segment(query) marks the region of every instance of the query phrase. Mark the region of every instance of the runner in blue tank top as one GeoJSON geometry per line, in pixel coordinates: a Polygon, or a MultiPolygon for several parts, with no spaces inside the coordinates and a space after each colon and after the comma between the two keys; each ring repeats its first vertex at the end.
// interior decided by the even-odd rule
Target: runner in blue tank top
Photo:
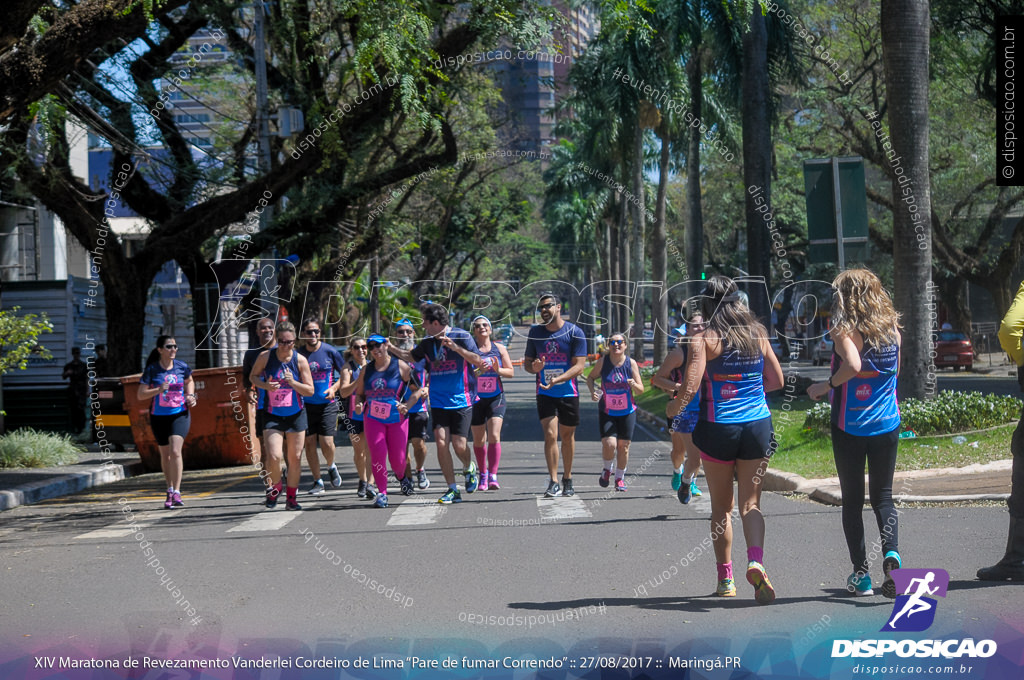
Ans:
{"type": "Polygon", "coordinates": [[[667,427],[671,437],[672,445],[671,457],[673,469],[671,485],[681,503],[688,504],[692,497],[703,495],[696,482],[696,476],[701,466],[700,450],[693,444],[692,433],[699,419],[700,407],[699,393],[680,411],[678,398],[683,389],[685,365],[689,351],[690,340],[685,336],[695,334],[705,329],[701,313],[694,313],[687,324],[675,329],[676,344],[652,379],[652,385],[670,393],[670,398],[666,406],[667,427]]]}
{"type": "Polygon", "coordinates": [[[438,460],[449,489],[437,502],[444,504],[460,503],[462,498],[456,484],[450,448],[454,450],[463,466],[466,493],[474,493],[479,485],[478,468],[469,453],[468,446],[473,404],[476,399],[474,369],[485,362],[476,354],[477,345],[466,330],[450,327],[448,311],[439,304],[427,304],[422,309],[425,338],[411,350],[407,351],[388,344],[388,350],[403,361],[414,362],[425,358],[430,376],[430,402],[438,460]]]}
{"type": "Polygon", "coordinates": [[[833,283],[832,328],[830,332],[834,342],[832,373],[828,381],[811,385],[807,391],[811,399],[818,400],[831,391],[832,445],[842,493],[842,523],[854,572],[847,578],[847,589],[854,594],[862,596],[874,594],[865,544],[863,518],[865,460],[868,468],[869,497],[879,530],[884,554],[882,595],[895,599],[896,587],[890,572],[902,566],[898,545],[898,514],[892,501],[892,487],[897,455],[900,418],[896,394],[896,382],[899,371],[901,338],[898,314],[876,275],[866,269],[852,269],[840,273],[833,283]]]}
{"type": "Polygon", "coordinates": [[[478,401],[474,404],[471,425],[474,452],[480,471],[480,490],[496,490],[500,488],[497,476],[501,453],[501,430],[506,409],[506,402],[502,379],[514,377],[514,369],[506,347],[492,339],[492,327],[489,319],[481,315],[471,321],[471,330],[478,348],[477,352],[486,362],[485,366],[475,372],[478,401]]]}
{"type": "Polygon", "coordinates": [[[636,406],[633,395],[643,393],[644,387],[637,362],[626,354],[627,342],[623,333],[614,333],[608,340],[608,353],[599,358],[588,374],[586,381],[592,400],[599,402],[599,428],[602,444],[603,471],[599,478],[599,485],[607,488],[614,473],[616,491],[623,492],[627,490],[624,478],[628,463],[629,448],[636,422],[636,406]],[[601,389],[597,390],[594,385],[598,377],[601,381],[601,389]]]}
{"type": "Polygon", "coordinates": [[[346,360],[341,373],[341,385],[338,393],[343,400],[340,415],[342,424],[349,438],[353,451],[353,460],[359,481],[356,493],[357,498],[374,498],[375,491],[370,480],[370,455],[364,435],[364,419],[362,413],[355,413],[354,407],[355,401],[353,395],[360,371],[367,365],[368,351],[366,340],[360,336],[352,339],[344,356],[346,360]]]}
{"type": "Polygon", "coordinates": [[[371,456],[373,474],[378,492],[374,502],[375,507],[388,508],[387,483],[387,463],[389,462],[404,495],[412,495],[413,485],[410,477],[406,475],[406,454],[408,439],[408,408],[420,398],[421,393],[418,386],[411,385],[411,369],[406,362],[391,357],[387,350],[387,338],[374,334],[367,339],[367,345],[372,359],[360,374],[356,384],[357,410],[364,414],[365,432],[371,456]],[[414,388],[407,400],[401,400],[410,387],[414,388]]]}
{"type": "Polygon", "coordinates": [[[734,477],[738,484],[738,499],[748,557],[746,577],[755,590],[755,599],[763,605],[775,600],[775,592],[763,564],[765,524],[760,508],[761,483],[770,457],[777,447],[764,393],[782,388],[784,384],[782,371],[769,343],[766,330],[744,303],[735,282],[725,276],[713,276],[700,293],[700,310],[707,323],[704,332],[695,335],[686,367],[681,406],[685,408],[701,384],[701,415],[693,434],[693,441],[701,450],[712,506],[712,537],[718,569],[718,596],[730,597],[736,595],[731,562],[733,489],[734,477]]]}
{"type": "Polygon", "coordinates": [[[274,349],[263,352],[255,362],[250,377],[252,384],[266,391],[265,439],[271,488],[267,491],[266,507],[275,507],[282,488],[281,473],[282,462],[287,455],[286,507],[290,510],[301,510],[297,500],[297,489],[301,476],[301,456],[307,423],[302,399],[313,394],[313,382],[307,360],[295,350],[296,332],[294,325],[287,321],[278,324],[276,328],[277,345],[274,349]]]}
{"type": "Polygon", "coordinates": [[[306,458],[314,481],[309,493],[315,495],[324,494],[325,488],[321,475],[317,444],[319,443],[327,465],[332,488],[340,488],[342,480],[335,462],[335,438],[339,414],[339,404],[337,396],[341,384],[340,378],[344,365],[344,359],[334,347],[322,341],[322,333],[319,322],[314,318],[304,320],[302,327],[303,346],[298,351],[308,362],[314,385],[314,394],[304,400],[307,413],[307,430],[305,447],[306,458]]]}
{"type": "Polygon", "coordinates": [[[553,293],[545,293],[539,299],[537,309],[543,323],[534,325],[530,328],[525,350],[523,366],[527,372],[536,375],[538,413],[544,435],[544,447],[549,481],[544,497],[571,496],[576,495],[572,483],[572,467],[575,449],[575,431],[579,421],[579,395],[576,381],[586,368],[587,342],[582,330],[572,323],[561,318],[561,300],[553,293]],[[559,454],[558,441],[560,437],[563,465],[562,486],[558,484],[557,477],[559,454]]]}
{"type": "Polygon", "coordinates": [[[172,336],[161,335],[157,339],[156,348],[150,353],[144,370],[140,378],[137,396],[140,401],[153,399],[150,411],[150,423],[160,453],[161,465],[168,486],[165,508],[180,507],[184,505],[180,493],[183,471],[182,448],[190,427],[189,409],[196,406],[195,384],[188,365],[176,359],[178,345],[172,336]]]}
{"type": "Polygon", "coordinates": [[[242,378],[243,390],[247,396],[248,422],[248,432],[245,438],[253,465],[258,467],[260,476],[266,488],[269,488],[269,474],[267,467],[266,450],[262,443],[265,412],[265,391],[257,388],[250,382],[250,375],[256,360],[263,352],[273,347],[275,332],[274,321],[268,316],[257,321],[256,333],[259,346],[246,350],[243,356],[242,367],[242,378]]]}

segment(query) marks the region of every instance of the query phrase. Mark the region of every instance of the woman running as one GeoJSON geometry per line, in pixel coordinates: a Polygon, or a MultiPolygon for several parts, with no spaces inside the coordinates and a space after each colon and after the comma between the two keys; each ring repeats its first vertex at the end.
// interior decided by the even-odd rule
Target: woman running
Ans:
{"type": "Polygon", "coordinates": [[[387,339],[379,335],[371,335],[366,341],[372,360],[361,370],[355,386],[356,403],[355,412],[364,414],[364,425],[365,437],[371,457],[373,474],[377,490],[374,505],[381,508],[388,508],[387,485],[387,465],[389,461],[404,496],[413,494],[413,482],[406,473],[408,432],[408,410],[422,395],[417,385],[404,402],[400,400],[410,387],[412,372],[409,364],[390,355],[387,349],[387,339]]]}
{"type": "Polygon", "coordinates": [[[896,391],[900,360],[901,337],[898,314],[876,275],[865,269],[852,269],[840,273],[833,283],[832,326],[830,334],[834,342],[831,375],[828,381],[811,385],[806,392],[815,401],[831,391],[831,428],[833,452],[842,492],[842,523],[854,571],[847,580],[847,588],[857,596],[872,595],[873,591],[865,545],[863,519],[865,459],[867,461],[869,497],[879,530],[884,553],[882,595],[895,599],[895,584],[889,572],[902,566],[898,548],[898,514],[892,501],[892,486],[897,454],[900,419],[896,391]]]}
{"type": "Polygon", "coordinates": [[[760,508],[762,481],[770,458],[777,446],[764,392],[780,389],[784,386],[782,370],[771,348],[765,328],[750,311],[733,281],[725,276],[713,276],[701,292],[700,305],[707,329],[694,335],[686,368],[681,407],[685,408],[700,387],[700,415],[693,433],[693,442],[701,452],[712,505],[712,537],[718,569],[717,596],[732,597],[736,596],[731,559],[732,535],[733,479],[737,478],[740,511],[748,558],[746,577],[754,588],[756,601],[765,605],[775,600],[775,593],[763,565],[764,521],[760,508]]]}
{"type": "Polygon", "coordinates": [[[342,418],[353,449],[353,458],[359,481],[356,498],[374,498],[375,492],[370,482],[370,457],[364,434],[364,414],[356,412],[354,407],[356,402],[354,395],[355,385],[360,373],[367,364],[368,355],[367,342],[364,338],[358,337],[353,340],[344,355],[346,361],[341,373],[341,386],[338,394],[347,401],[342,418]]]}
{"type": "Polygon", "coordinates": [[[140,378],[137,398],[141,401],[153,399],[150,410],[150,424],[157,443],[161,459],[161,466],[168,486],[165,508],[184,507],[180,492],[183,471],[182,448],[190,427],[189,409],[196,406],[195,384],[191,376],[191,369],[187,364],[175,358],[178,346],[172,336],[162,335],[157,338],[155,349],[148,356],[145,368],[140,378]]]}
{"type": "Polygon", "coordinates": [[[479,399],[473,406],[471,425],[474,452],[480,471],[479,490],[500,490],[497,476],[501,453],[500,435],[506,409],[506,401],[501,378],[512,378],[515,372],[505,345],[492,340],[492,327],[487,317],[481,315],[472,320],[471,330],[478,349],[477,353],[487,361],[486,368],[476,370],[476,388],[479,399]]]}
{"type": "Polygon", "coordinates": [[[307,360],[295,349],[296,329],[290,322],[280,322],[276,328],[277,346],[262,353],[255,362],[250,377],[251,384],[266,391],[266,411],[264,423],[264,435],[267,448],[267,466],[271,486],[266,493],[266,507],[275,508],[282,488],[281,473],[282,460],[286,457],[287,472],[286,503],[287,510],[301,510],[297,500],[298,485],[301,477],[301,458],[307,426],[307,418],[302,398],[312,396],[314,392],[314,384],[307,360]]]}
{"type": "Polygon", "coordinates": [[[692,497],[703,495],[696,482],[696,475],[701,466],[700,451],[693,444],[692,433],[698,421],[700,405],[699,393],[680,411],[678,398],[684,383],[684,369],[689,351],[689,339],[685,336],[691,336],[705,329],[701,313],[694,313],[687,324],[674,330],[679,336],[674,347],[652,379],[652,385],[669,392],[671,396],[666,406],[667,426],[671,436],[672,445],[671,456],[673,471],[671,485],[681,503],[688,504],[692,497]]]}
{"type": "Polygon", "coordinates": [[[603,470],[598,483],[603,487],[608,487],[614,470],[616,491],[623,492],[627,490],[624,479],[628,462],[629,448],[636,423],[636,405],[632,395],[645,392],[638,363],[626,354],[626,340],[623,334],[617,333],[610,336],[608,343],[608,353],[599,358],[585,379],[593,401],[599,401],[599,426],[602,444],[603,470]],[[601,389],[597,390],[595,383],[599,377],[601,381],[601,389]]]}

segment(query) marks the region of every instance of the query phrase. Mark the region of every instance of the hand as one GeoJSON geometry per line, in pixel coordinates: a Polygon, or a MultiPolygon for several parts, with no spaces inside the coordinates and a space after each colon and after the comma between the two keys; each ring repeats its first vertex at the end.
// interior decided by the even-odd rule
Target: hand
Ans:
{"type": "Polygon", "coordinates": [[[293,377],[290,369],[286,367],[283,371],[283,379],[285,383],[291,385],[293,381],[293,377]]]}
{"type": "Polygon", "coordinates": [[[363,402],[356,402],[354,410],[356,414],[362,414],[363,412],[363,406],[364,406],[363,402]]]}
{"type": "Polygon", "coordinates": [[[595,391],[591,391],[591,397],[592,401],[596,402],[600,400],[601,396],[601,390],[593,390],[595,391]]]}
{"type": "Polygon", "coordinates": [[[258,394],[255,390],[250,390],[248,394],[248,398],[250,403],[254,405],[258,404],[258,394]]]}
{"type": "Polygon", "coordinates": [[[336,397],[335,392],[333,388],[329,388],[324,390],[323,394],[325,398],[329,401],[334,401],[336,397]]]}
{"type": "Polygon", "coordinates": [[[826,395],[831,388],[829,386],[827,382],[822,383],[814,383],[807,388],[807,394],[813,401],[817,401],[826,395]]]}
{"type": "Polygon", "coordinates": [[[408,412],[408,407],[405,402],[398,402],[397,409],[400,415],[404,417],[408,412]]]}
{"type": "Polygon", "coordinates": [[[197,396],[194,394],[187,394],[186,397],[188,401],[190,407],[194,407],[196,405],[197,401],[197,396]]]}
{"type": "Polygon", "coordinates": [[[534,373],[539,373],[543,370],[545,363],[543,359],[535,358],[532,361],[531,367],[534,373]]]}
{"type": "Polygon", "coordinates": [[[160,388],[161,393],[166,393],[170,388],[170,384],[171,383],[165,382],[161,384],[161,390],[160,388]]]}
{"type": "Polygon", "coordinates": [[[457,345],[451,338],[446,335],[440,339],[443,346],[450,349],[456,349],[457,345]]]}
{"type": "Polygon", "coordinates": [[[266,381],[267,386],[266,389],[271,392],[275,391],[281,387],[280,383],[271,379],[270,381],[266,381]]]}

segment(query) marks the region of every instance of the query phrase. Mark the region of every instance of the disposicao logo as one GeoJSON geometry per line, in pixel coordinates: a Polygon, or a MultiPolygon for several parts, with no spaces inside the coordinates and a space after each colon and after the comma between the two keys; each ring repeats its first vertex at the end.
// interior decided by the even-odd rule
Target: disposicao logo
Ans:
{"type": "MultiPolygon", "coordinates": [[[[938,604],[934,597],[946,597],[949,580],[948,572],[942,569],[898,569],[891,572],[897,591],[903,594],[897,595],[892,611],[886,623],[880,630],[884,632],[918,632],[926,630],[933,624],[938,604]]],[[[940,640],[834,640],[831,657],[881,657],[888,653],[895,653],[900,657],[988,658],[997,652],[997,644],[992,640],[983,640],[976,642],[971,638],[940,640]]]]}

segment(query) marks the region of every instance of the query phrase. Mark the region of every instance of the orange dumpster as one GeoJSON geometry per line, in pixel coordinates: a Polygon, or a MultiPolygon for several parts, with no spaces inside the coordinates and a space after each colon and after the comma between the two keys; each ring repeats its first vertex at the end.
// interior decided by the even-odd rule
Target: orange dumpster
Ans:
{"type": "MultiPolygon", "coordinates": [[[[250,455],[254,436],[249,432],[246,417],[246,405],[241,383],[241,366],[221,368],[194,369],[191,374],[196,385],[197,406],[191,410],[191,427],[183,449],[183,467],[189,470],[253,464],[250,455]]],[[[143,402],[136,397],[141,373],[120,378],[123,385],[126,408],[129,414],[132,435],[144,466],[150,471],[161,471],[160,454],[150,426],[149,415],[151,400],[143,402]]]]}

